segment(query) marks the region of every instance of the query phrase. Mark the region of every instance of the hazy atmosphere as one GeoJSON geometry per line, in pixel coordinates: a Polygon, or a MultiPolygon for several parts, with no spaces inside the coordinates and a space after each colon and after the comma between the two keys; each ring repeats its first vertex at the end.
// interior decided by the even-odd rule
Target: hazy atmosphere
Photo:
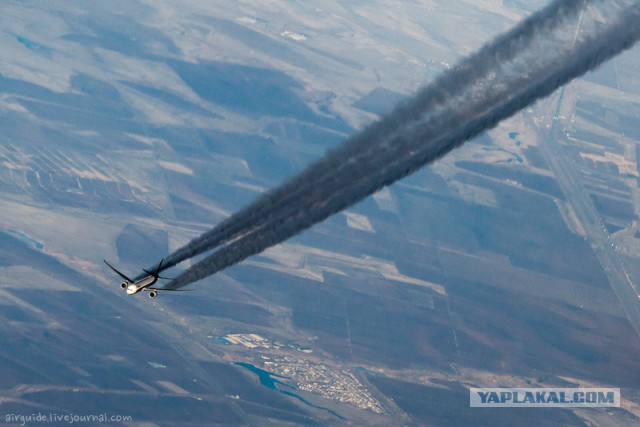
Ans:
{"type": "Polygon", "coordinates": [[[640,149],[640,50],[627,48],[640,36],[637,1],[419,1],[232,2],[148,0],[27,2],[8,0],[0,4],[0,124],[0,365],[0,422],[9,425],[68,425],[65,415],[79,424],[148,425],[631,425],[640,423],[640,221],[640,149]],[[469,408],[471,387],[609,387],[621,390],[620,408],[469,408]],[[163,258],[159,282],[130,297],[104,259],[129,278],[151,277],[163,258]]]}

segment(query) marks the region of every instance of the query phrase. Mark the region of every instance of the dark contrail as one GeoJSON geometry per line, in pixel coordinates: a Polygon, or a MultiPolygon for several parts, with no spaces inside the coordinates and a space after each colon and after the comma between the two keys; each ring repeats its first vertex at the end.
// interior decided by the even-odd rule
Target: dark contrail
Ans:
{"type": "Polygon", "coordinates": [[[462,81],[470,81],[488,73],[490,69],[499,67],[504,61],[508,61],[528,46],[535,32],[545,31],[550,32],[564,25],[568,19],[574,18],[580,11],[585,0],[567,0],[552,3],[541,11],[485,47],[475,55],[469,57],[457,65],[455,69],[443,75],[410,101],[404,103],[383,119],[374,123],[333,150],[299,174],[261,197],[214,228],[195,239],[165,258],[163,262],[163,270],[171,267],[185,260],[242,236],[278,217],[289,215],[296,207],[295,200],[309,191],[314,191],[318,188],[323,188],[325,192],[333,192],[354,172],[350,169],[355,162],[363,163],[361,159],[367,158],[378,147],[374,142],[388,137],[391,133],[417,118],[426,111],[444,102],[452,96],[455,82],[462,81]]]}
{"type": "MultiPolygon", "coordinates": [[[[553,4],[463,62],[394,113],[347,142],[348,147],[339,148],[281,187],[264,196],[251,206],[258,205],[257,221],[235,232],[235,239],[185,272],[169,284],[169,288],[179,288],[221,270],[286,239],[321,221],[438,158],[540,98],[546,96],[563,84],[593,68],[635,43],[640,37],[640,4],[630,1],[560,1],[553,4]],[[576,22],[583,12],[592,16],[583,20],[584,34],[567,33],[563,28],[568,22],[576,22]],[[334,169],[318,175],[311,172],[332,157],[334,169]],[[301,182],[306,191],[296,191],[295,182],[301,182]],[[549,10],[561,11],[556,15],[548,15],[549,10]],[[268,203],[261,205],[260,201],[265,198],[268,203]],[[271,196],[281,194],[280,199],[271,196]],[[337,152],[342,158],[335,158],[337,152]]],[[[203,248],[206,240],[192,242],[192,248],[203,248]]],[[[233,224],[233,216],[225,222],[233,224]]]]}

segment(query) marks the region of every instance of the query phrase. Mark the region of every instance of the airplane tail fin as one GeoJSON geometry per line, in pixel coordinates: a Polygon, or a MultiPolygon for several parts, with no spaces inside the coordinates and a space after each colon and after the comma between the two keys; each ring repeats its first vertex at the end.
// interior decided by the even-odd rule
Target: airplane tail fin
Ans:
{"type": "Polygon", "coordinates": [[[159,274],[161,270],[162,264],[164,261],[164,257],[159,263],[155,271],[155,276],[159,277],[159,274]]]}
{"type": "Polygon", "coordinates": [[[159,274],[161,270],[162,264],[164,260],[165,259],[162,259],[157,266],[153,272],[149,271],[150,270],[143,269],[144,272],[149,275],[158,278],[163,278],[159,276],[159,274]]]}
{"type": "Polygon", "coordinates": [[[174,278],[166,277],[167,276],[162,276],[159,274],[162,268],[162,265],[164,261],[164,259],[162,259],[157,266],[154,271],[151,271],[144,269],[143,270],[145,273],[156,278],[166,280],[175,280],[174,278]]]}

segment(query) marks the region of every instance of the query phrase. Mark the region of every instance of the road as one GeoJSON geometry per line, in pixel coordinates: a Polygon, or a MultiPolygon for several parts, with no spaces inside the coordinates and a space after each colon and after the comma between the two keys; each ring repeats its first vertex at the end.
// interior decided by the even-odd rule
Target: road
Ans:
{"type": "Polygon", "coordinates": [[[640,337],[640,313],[639,292],[626,271],[622,259],[617,253],[604,224],[581,180],[581,173],[566,153],[560,141],[562,137],[561,127],[558,118],[563,107],[563,103],[567,102],[565,95],[565,87],[560,90],[553,121],[547,135],[540,137],[540,148],[570,205],[572,206],[577,218],[585,232],[587,240],[591,245],[606,274],[612,289],[619,300],[628,319],[638,335],[640,337]]]}

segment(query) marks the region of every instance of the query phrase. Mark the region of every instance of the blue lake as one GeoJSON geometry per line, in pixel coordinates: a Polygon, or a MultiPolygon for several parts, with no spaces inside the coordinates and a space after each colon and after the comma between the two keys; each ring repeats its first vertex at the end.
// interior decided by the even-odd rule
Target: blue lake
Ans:
{"type": "Polygon", "coordinates": [[[309,406],[318,409],[326,411],[338,418],[343,420],[346,419],[330,409],[315,405],[298,395],[288,390],[280,390],[277,385],[279,384],[282,386],[295,390],[295,387],[277,379],[277,378],[288,379],[292,378],[283,376],[258,368],[252,364],[241,362],[236,362],[235,365],[240,366],[252,372],[258,376],[260,384],[268,388],[299,400],[309,406]]]}
{"type": "Polygon", "coordinates": [[[242,362],[236,362],[235,364],[244,368],[256,374],[258,377],[261,384],[262,385],[269,388],[273,390],[279,391],[275,384],[283,384],[281,385],[294,389],[296,388],[275,378],[291,379],[286,377],[258,368],[254,365],[242,362]]]}
{"type": "Polygon", "coordinates": [[[212,339],[218,343],[228,345],[232,343],[225,338],[223,337],[217,337],[217,336],[212,339]]]}
{"type": "Polygon", "coordinates": [[[32,41],[21,36],[16,35],[16,40],[23,45],[29,49],[33,51],[46,52],[50,52],[52,49],[38,43],[32,41]]]}
{"type": "Polygon", "coordinates": [[[500,148],[483,148],[484,151],[492,151],[503,152],[512,156],[513,156],[513,158],[505,160],[500,161],[498,162],[503,162],[512,163],[514,159],[519,163],[523,163],[525,161],[524,160],[521,156],[516,153],[500,148]]]}
{"type": "Polygon", "coordinates": [[[16,237],[39,250],[43,250],[45,246],[41,243],[33,239],[29,236],[21,232],[14,230],[8,230],[7,233],[16,237]]]}

